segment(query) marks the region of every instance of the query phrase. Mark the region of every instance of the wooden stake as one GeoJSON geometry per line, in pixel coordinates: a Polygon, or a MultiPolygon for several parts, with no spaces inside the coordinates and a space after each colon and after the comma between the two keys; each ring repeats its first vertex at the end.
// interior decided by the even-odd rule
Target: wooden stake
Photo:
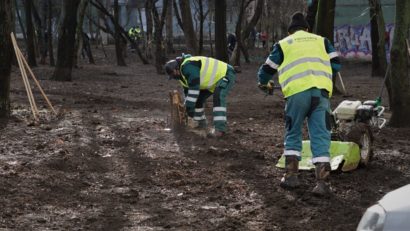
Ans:
{"type": "Polygon", "coordinates": [[[32,78],[36,84],[40,91],[42,95],[46,101],[48,105],[55,115],[57,115],[57,113],[52,105],[50,101],[46,95],[37,79],[29,66],[27,62],[23,56],[21,51],[17,46],[17,49],[20,55],[20,58],[21,56],[26,68],[29,72],[32,78]]]}
{"type": "Polygon", "coordinates": [[[344,94],[344,95],[348,95],[347,94],[342,78],[340,72],[338,72],[338,76],[343,90],[344,94]]]}
{"type": "Polygon", "coordinates": [[[406,39],[407,48],[409,57],[410,57],[410,46],[409,41],[410,40],[406,39]]]}
{"type": "Polygon", "coordinates": [[[13,46],[16,56],[19,66],[22,76],[23,82],[25,86],[26,91],[28,96],[29,102],[32,110],[33,116],[36,121],[38,121],[38,111],[31,89],[27,76],[27,74],[24,68],[22,59],[21,54],[18,50],[17,42],[15,38],[14,34],[12,31],[11,36],[13,46]]]}

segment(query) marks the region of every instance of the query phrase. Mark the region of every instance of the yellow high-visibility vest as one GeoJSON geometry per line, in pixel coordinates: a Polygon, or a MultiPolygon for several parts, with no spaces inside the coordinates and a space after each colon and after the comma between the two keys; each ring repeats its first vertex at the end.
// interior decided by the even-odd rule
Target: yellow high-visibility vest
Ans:
{"type": "MultiPolygon", "coordinates": [[[[181,65],[181,70],[186,62],[191,61],[201,61],[200,76],[200,90],[209,90],[210,92],[214,92],[217,82],[221,79],[226,76],[227,68],[227,63],[220,61],[216,59],[202,56],[196,56],[190,57],[185,59],[181,65]]],[[[188,88],[188,82],[186,78],[181,72],[182,77],[180,82],[184,87],[188,88]]]]}
{"type": "Polygon", "coordinates": [[[330,58],[326,50],[323,37],[303,31],[298,31],[293,34],[281,40],[279,43],[284,55],[284,62],[278,67],[279,81],[285,98],[308,89],[315,87],[321,89],[326,89],[331,97],[332,93],[332,72],[330,58]]]}

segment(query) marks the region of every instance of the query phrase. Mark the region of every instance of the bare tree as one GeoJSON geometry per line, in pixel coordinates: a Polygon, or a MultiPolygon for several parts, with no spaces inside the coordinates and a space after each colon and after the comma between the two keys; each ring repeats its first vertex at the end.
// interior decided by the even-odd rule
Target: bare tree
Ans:
{"type": "Polygon", "coordinates": [[[12,51],[12,45],[10,35],[12,31],[12,0],[2,0],[0,3],[0,52],[0,114],[0,118],[4,118],[9,116],[10,112],[10,75],[11,71],[12,51]]]}
{"type": "Polygon", "coordinates": [[[270,38],[267,42],[266,50],[269,52],[270,46],[269,42],[274,42],[280,40],[288,35],[287,28],[289,24],[291,15],[298,11],[303,12],[304,9],[306,9],[306,0],[294,0],[290,1],[276,0],[267,0],[265,3],[263,18],[265,19],[261,20],[261,31],[266,31],[270,38]],[[271,19],[274,18],[274,20],[271,19]]]}
{"type": "Polygon", "coordinates": [[[29,65],[32,66],[37,66],[35,50],[35,46],[34,42],[35,40],[34,36],[35,36],[32,18],[32,10],[33,4],[32,0],[27,0],[25,1],[24,2],[25,14],[25,18],[27,34],[27,42],[26,47],[27,45],[28,60],[27,60],[29,65]]]}
{"type": "Polygon", "coordinates": [[[242,27],[244,18],[245,10],[248,4],[250,4],[250,0],[241,0],[240,3],[238,16],[235,29],[236,43],[236,45],[233,52],[231,56],[232,56],[230,61],[236,66],[240,66],[240,64],[241,50],[244,45],[241,43],[243,42],[242,37],[242,27]]]}
{"type": "Polygon", "coordinates": [[[170,2],[168,5],[168,6],[165,23],[166,25],[166,43],[167,53],[175,53],[175,51],[173,45],[173,5],[174,0],[169,0],[170,2]]]}
{"type": "Polygon", "coordinates": [[[214,54],[213,43],[212,31],[213,17],[215,12],[215,8],[212,0],[208,0],[209,13],[208,28],[208,37],[210,48],[210,56],[212,56],[212,58],[214,54]]]}
{"type": "Polygon", "coordinates": [[[49,55],[50,65],[53,66],[55,65],[54,55],[53,46],[53,42],[52,23],[52,17],[53,19],[52,11],[52,0],[47,0],[47,40],[48,53],[49,55]]]}
{"type": "Polygon", "coordinates": [[[308,6],[307,8],[306,17],[306,21],[308,22],[309,26],[309,32],[313,32],[314,31],[315,19],[317,14],[318,2],[320,0],[312,0],[308,6]]]}
{"type": "Polygon", "coordinates": [[[177,22],[180,27],[183,32],[184,30],[182,20],[179,12],[179,8],[177,2],[179,0],[174,0],[173,3],[173,7],[176,19],[177,19],[177,22]]]}
{"type": "MultiPolygon", "coordinates": [[[[40,57],[40,64],[45,64],[46,53],[45,34],[45,20],[41,20],[40,14],[45,15],[43,12],[39,12],[39,11],[33,1],[32,4],[32,11],[35,24],[36,27],[37,41],[40,57]]],[[[40,9],[43,10],[45,7],[46,3],[47,2],[43,1],[40,9]]]]}
{"type": "Polygon", "coordinates": [[[79,7],[78,18],[78,22],[76,30],[75,52],[74,61],[74,66],[77,66],[78,64],[78,59],[82,49],[83,45],[83,28],[84,18],[88,3],[88,0],[81,0],[79,7]]]}
{"type": "Polygon", "coordinates": [[[410,120],[408,119],[410,116],[410,84],[407,64],[408,58],[407,59],[406,39],[409,33],[410,23],[410,1],[406,0],[396,0],[396,6],[395,27],[393,41],[391,52],[391,75],[390,75],[388,88],[391,87],[389,91],[390,103],[392,114],[390,121],[390,124],[395,127],[410,127],[410,120]]]}
{"type": "Polygon", "coordinates": [[[214,0],[215,8],[215,44],[216,58],[222,61],[227,62],[228,62],[227,42],[226,33],[227,35],[226,16],[226,11],[227,7],[226,0],[214,0]]]}
{"type": "Polygon", "coordinates": [[[263,7],[265,1],[263,0],[257,0],[256,5],[254,8],[252,17],[251,17],[250,21],[246,24],[245,29],[243,29],[241,36],[242,42],[237,44],[241,44],[240,49],[243,53],[245,57],[245,60],[248,64],[250,61],[249,54],[247,48],[248,47],[243,44],[247,44],[250,35],[252,30],[254,29],[256,25],[259,20],[262,13],[263,7]]]}
{"type": "Polygon", "coordinates": [[[120,66],[126,66],[125,60],[123,54],[124,46],[125,41],[123,39],[121,35],[121,31],[119,23],[119,9],[118,0],[114,0],[114,25],[115,31],[114,35],[115,43],[115,48],[117,61],[117,65],[120,66]]]}
{"type": "Polygon", "coordinates": [[[59,81],[72,81],[72,71],[75,52],[74,50],[75,42],[75,34],[77,23],[77,12],[80,0],[63,0],[62,14],[61,19],[61,23],[59,33],[58,45],[57,56],[57,62],[52,79],[59,81]]]}
{"type": "Polygon", "coordinates": [[[18,0],[14,0],[15,8],[17,17],[21,31],[21,33],[22,33],[25,44],[27,44],[27,38],[25,30],[21,17],[20,10],[18,4],[18,0]]]}
{"type": "Polygon", "coordinates": [[[146,47],[147,36],[146,35],[144,32],[145,31],[144,26],[143,20],[142,18],[141,7],[139,6],[137,7],[139,18],[140,27],[142,32],[141,35],[142,33],[142,39],[144,42],[143,46],[145,47],[143,49],[147,48],[146,47]]]}
{"type": "Polygon", "coordinates": [[[317,19],[315,27],[315,33],[322,36],[327,38],[328,39],[333,43],[334,24],[335,8],[335,0],[319,0],[317,14],[317,19]]]}
{"type": "Polygon", "coordinates": [[[160,74],[164,73],[163,65],[165,64],[166,60],[164,47],[162,41],[163,43],[163,36],[162,34],[166,16],[166,12],[168,7],[169,0],[163,0],[162,11],[161,15],[158,13],[154,0],[151,0],[151,7],[153,15],[154,23],[154,30],[155,52],[155,66],[158,74],[160,74]]]}
{"type": "Polygon", "coordinates": [[[198,53],[201,54],[203,53],[204,47],[203,49],[204,43],[204,23],[207,16],[209,12],[209,6],[208,9],[205,13],[204,10],[204,5],[203,0],[197,0],[199,11],[199,16],[198,14],[199,20],[199,48],[198,53]]]}
{"type": "MultiPolygon", "coordinates": [[[[104,6],[101,2],[97,1],[90,0],[89,4],[91,4],[99,10],[102,15],[101,14],[101,18],[103,14],[104,16],[108,16],[112,23],[114,24],[115,28],[119,29],[120,35],[124,41],[127,40],[134,46],[137,52],[137,53],[143,64],[147,64],[149,63],[143,56],[141,52],[141,51],[136,43],[128,34],[124,29],[123,27],[118,24],[114,18],[114,17],[104,6]]],[[[111,31],[109,27],[106,20],[103,21],[106,23],[106,27],[104,28],[89,17],[90,20],[92,20],[93,24],[102,29],[107,33],[109,33],[114,36],[115,32],[111,31]]]]}
{"type": "MultiPolygon", "coordinates": [[[[315,33],[322,36],[326,38],[333,44],[334,28],[335,5],[335,0],[319,0],[318,5],[316,21],[314,29],[314,33],[315,33]]],[[[340,92],[336,87],[336,78],[332,78],[333,84],[333,90],[334,94],[339,94],[340,92]]]]}
{"type": "Polygon", "coordinates": [[[387,68],[387,63],[385,45],[386,41],[385,40],[385,24],[382,11],[380,0],[369,0],[370,11],[371,31],[372,55],[372,76],[384,76],[387,68]]]}
{"type": "Polygon", "coordinates": [[[182,22],[184,34],[186,42],[187,48],[191,54],[196,54],[198,51],[198,42],[195,30],[193,24],[192,16],[191,11],[190,1],[183,0],[179,0],[179,4],[181,11],[182,22]]]}
{"type": "Polygon", "coordinates": [[[151,0],[146,0],[145,5],[145,12],[147,28],[146,37],[146,57],[148,58],[152,58],[152,51],[151,53],[152,47],[152,36],[153,28],[152,9],[152,5],[151,0]]]}

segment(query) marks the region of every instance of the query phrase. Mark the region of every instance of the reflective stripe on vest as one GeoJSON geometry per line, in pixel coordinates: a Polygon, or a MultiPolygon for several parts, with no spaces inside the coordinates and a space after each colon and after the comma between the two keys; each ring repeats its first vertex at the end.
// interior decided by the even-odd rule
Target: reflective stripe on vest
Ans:
{"type": "Polygon", "coordinates": [[[286,98],[292,95],[314,87],[328,90],[330,97],[332,93],[332,71],[330,62],[330,58],[326,51],[324,43],[324,38],[304,31],[297,31],[297,32],[280,41],[279,43],[282,49],[284,56],[284,62],[278,67],[279,77],[279,82],[282,88],[282,92],[286,98]]]}
{"type": "MultiPolygon", "coordinates": [[[[186,58],[181,65],[181,69],[182,69],[185,63],[189,61],[201,61],[200,76],[200,90],[208,90],[211,92],[215,91],[216,84],[219,80],[226,76],[227,68],[227,64],[221,61],[211,58],[200,56],[193,56],[195,57],[186,58]]],[[[185,76],[183,76],[181,71],[182,79],[181,77],[180,82],[184,87],[188,88],[188,82],[185,76]]]]}

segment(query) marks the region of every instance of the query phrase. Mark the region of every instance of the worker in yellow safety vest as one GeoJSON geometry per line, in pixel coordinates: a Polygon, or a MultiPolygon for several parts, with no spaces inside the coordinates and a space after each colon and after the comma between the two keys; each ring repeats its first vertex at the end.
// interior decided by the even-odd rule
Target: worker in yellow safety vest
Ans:
{"type": "MultiPolygon", "coordinates": [[[[132,27],[128,30],[128,34],[130,38],[134,41],[137,46],[139,46],[140,41],[142,37],[141,30],[139,27],[140,26],[134,26],[136,27],[132,27]]],[[[132,50],[136,49],[135,45],[131,44],[131,50],[132,50]]]]}
{"type": "Polygon", "coordinates": [[[307,32],[309,27],[302,13],[297,12],[293,15],[288,28],[289,35],[275,44],[271,53],[264,64],[260,67],[258,72],[259,88],[264,91],[271,91],[270,82],[274,74],[279,73],[279,83],[286,101],[285,114],[285,125],[286,129],[284,146],[285,166],[285,172],[280,184],[284,188],[294,188],[300,185],[297,175],[298,171],[298,164],[301,159],[302,143],[302,132],[303,122],[307,118],[308,129],[313,157],[312,161],[316,168],[316,185],[313,190],[313,194],[324,195],[331,193],[327,178],[330,172],[330,157],[329,153],[330,143],[330,110],[329,99],[332,94],[332,78],[340,69],[340,61],[337,53],[329,40],[323,37],[307,32]]]}
{"type": "Polygon", "coordinates": [[[207,122],[204,111],[204,104],[207,98],[213,95],[213,124],[214,126],[208,134],[209,136],[216,137],[220,137],[224,136],[226,132],[227,116],[227,106],[226,99],[235,82],[236,76],[233,67],[226,63],[213,58],[200,56],[182,55],[182,57],[177,57],[176,59],[168,61],[165,65],[166,72],[170,78],[178,80],[184,89],[185,96],[185,105],[188,116],[198,123],[197,129],[207,129],[207,122]]]}

